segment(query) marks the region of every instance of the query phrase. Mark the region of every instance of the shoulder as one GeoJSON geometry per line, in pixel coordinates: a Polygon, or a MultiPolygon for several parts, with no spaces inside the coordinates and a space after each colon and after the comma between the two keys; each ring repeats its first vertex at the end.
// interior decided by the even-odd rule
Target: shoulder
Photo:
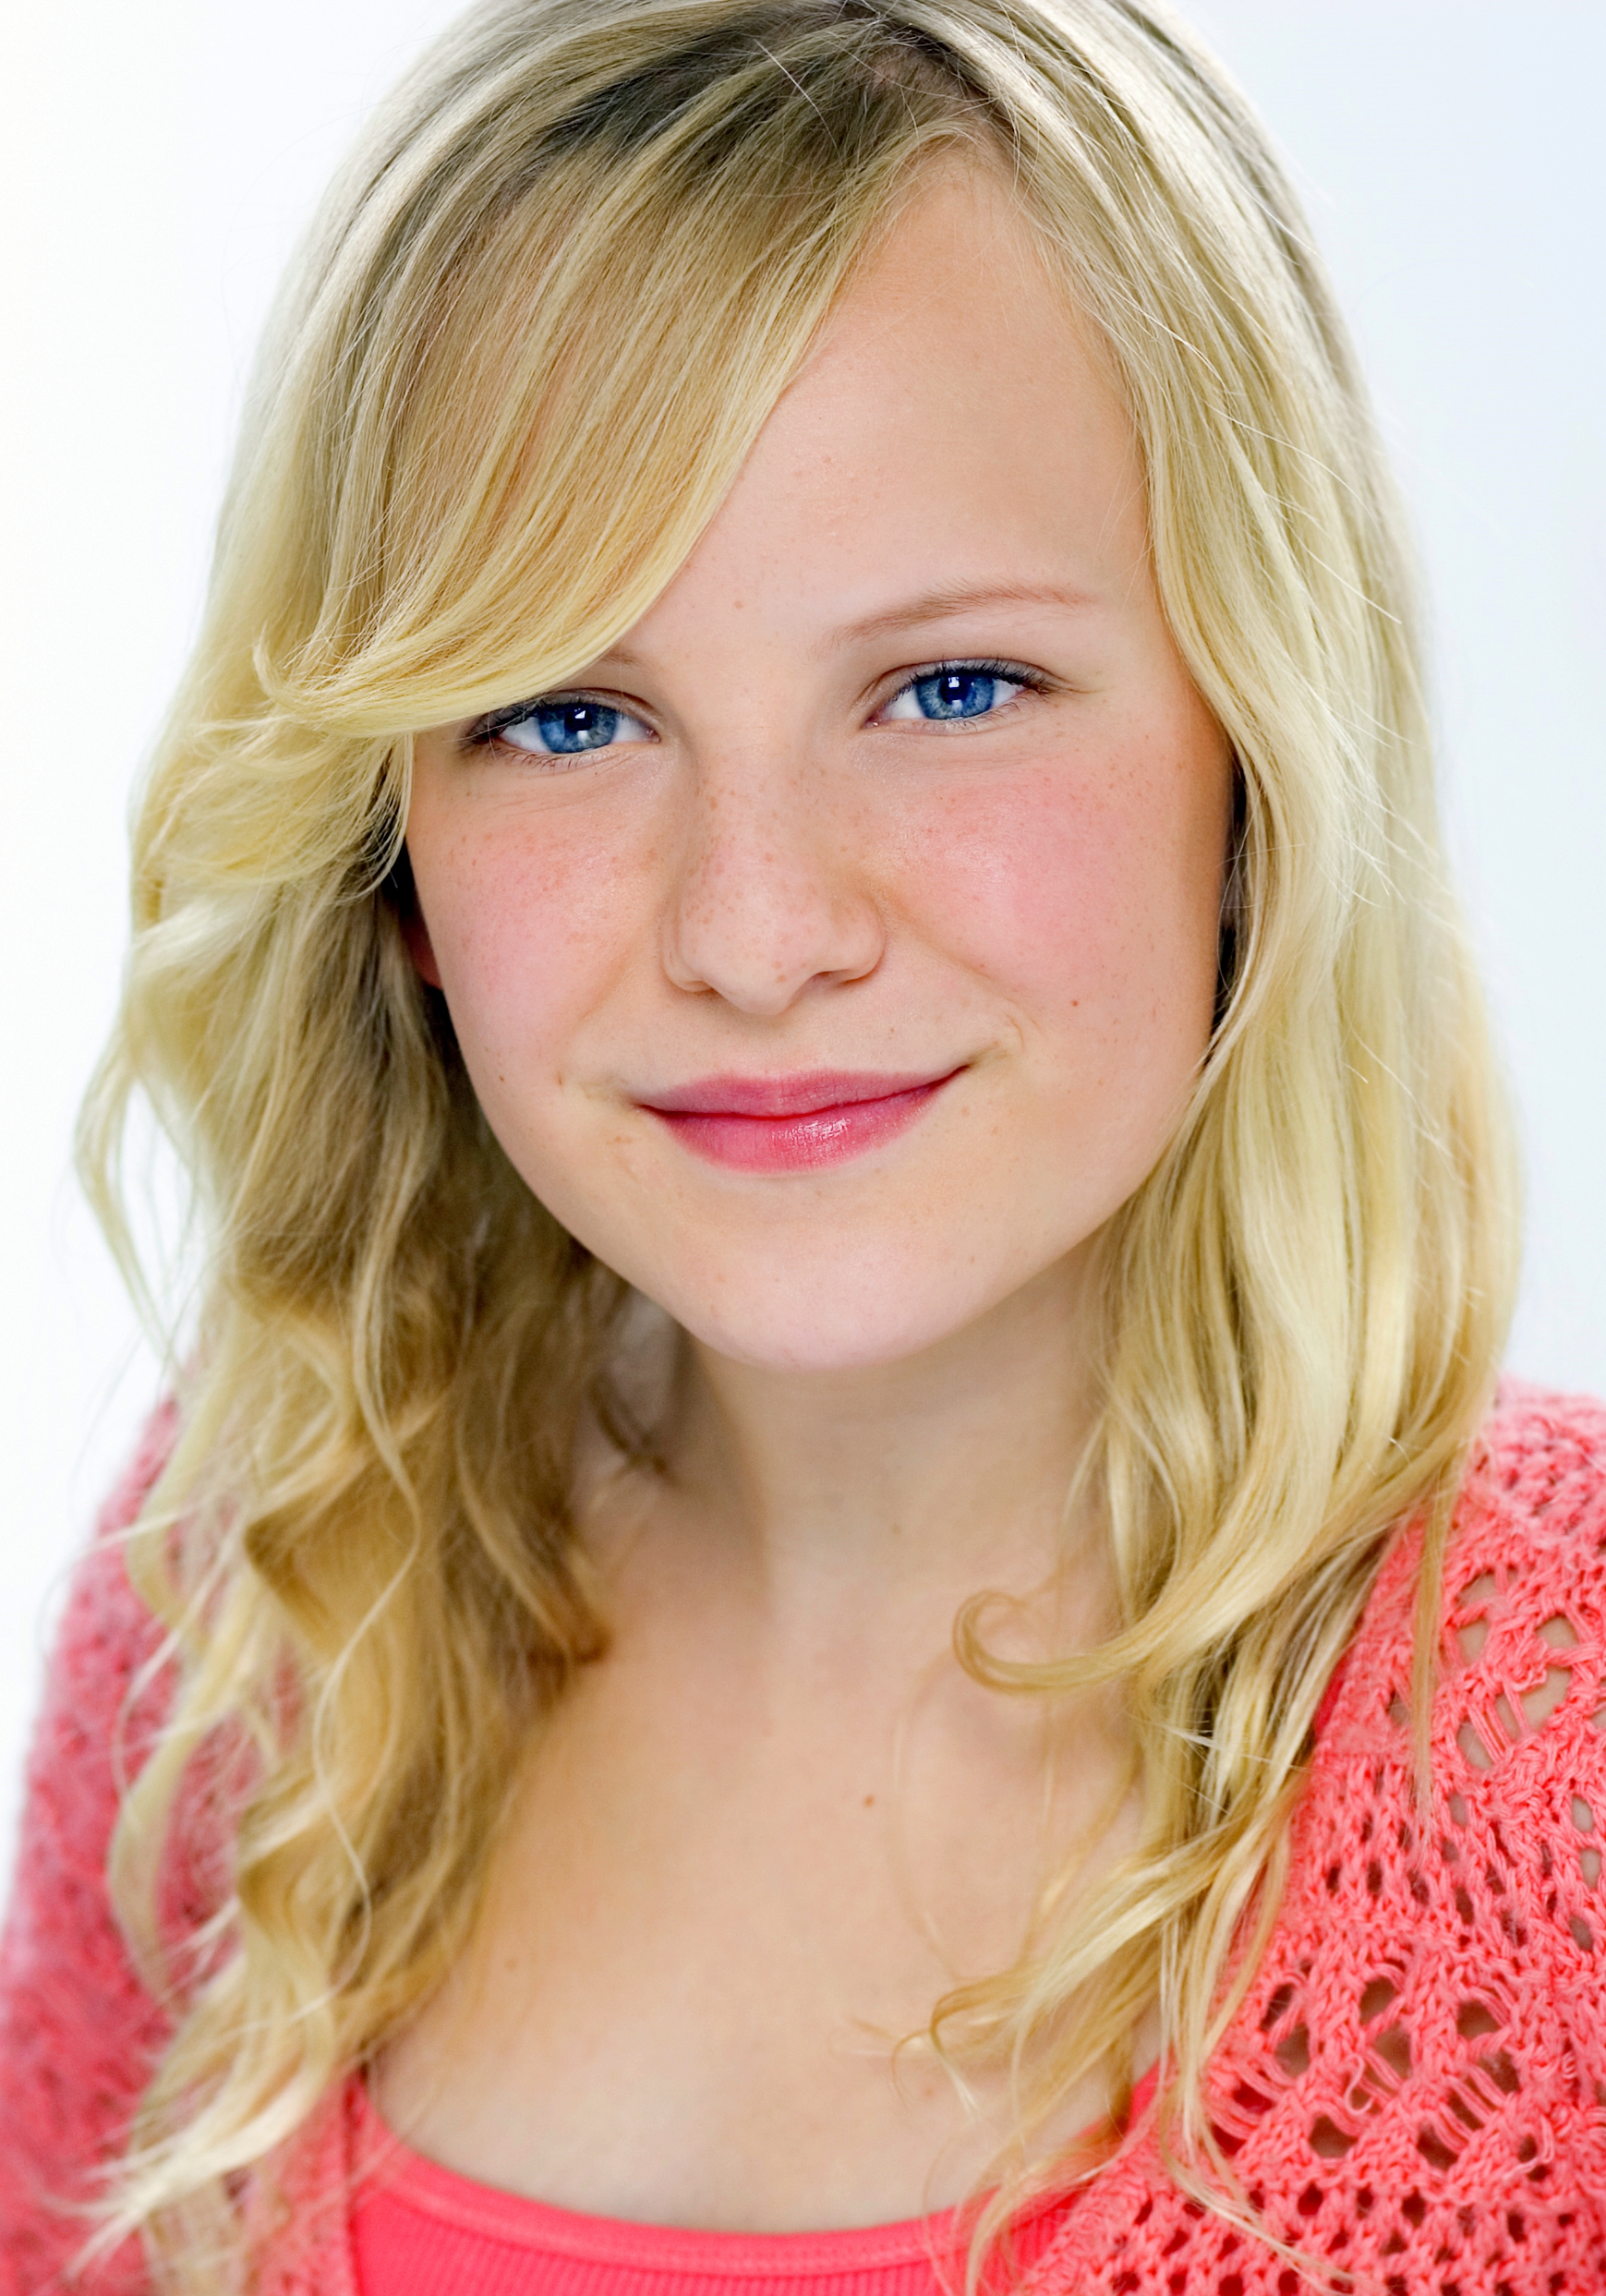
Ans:
{"type": "Polygon", "coordinates": [[[1440,1652],[1442,1685],[1436,1735],[1453,1729],[1458,1752],[1470,1768],[1491,1774],[1504,1767],[1504,1758],[1537,1738],[1544,1742],[1546,1768],[1574,1762],[1592,1777],[1606,1768],[1606,1408],[1588,1398],[1559,1395],[1513,1383],[1503,1391],[1468,1471],[1447,1556],[1440,1652]]]}
{"type": "MultiPolygon", "coordinates": [[[[114,1732],[119,1732],[125,1756],[148,1742],[166,1703],[167,1686],[139,1679],[160,1647],[160,1629],[130,1580],[127,1565],[127,1535],[137,1522],[172,1453],[177,1432],[177,1409],[170,1400],[154,1410],[141,1431],[133,1454],[98,1517],[94,1536],[74,1567],[54,1639],[30,1764],[30,1784],[36,1791],[52,1774],[87,1756],[98,1773],[114,1732]]],[[[104,1787],[113,1792],[112,1765],[106,1761],[104,1787]]]]}
{"type": "Polygon", "coordinates": [[[1606,1964],[1606,1915],[1598,1887],[1606,1839],[1606,1410],[1600,1403],[1512,1383],[1503,1389],[1469,1468],[1446,1555],[1431,1736],[1435,1771],[1453,1827],[1470,1822],[1491,1845],[1480,1879],[1509,1871],[1540,1928],[1561,1942],[1557,1972],[1574,2003],[1600,1993],[1599,1964],[1606,1964]]]}
{"type": "Polygon", "coordinates": [[[1420,1553],[1419,1526],[1404,1531],[1384,1564],[1319,1740],[1298,1833],[1311,1903],[1357,1952],[1375,1950],[1380,1915],[1433,1940],[1464,1987],[1494,1988],[1529,2102],[1565,2060],[1575,2140],[1606,2173],[1606,1407],[1510,1381],[1503,1384],[1468,1462],[1446,1548],[1429,1726],[1431,1802],[1418,1803],[1410,1701],[1420,1553]]]}
{"type": "Polygon", "coordinates": [[[1535,1571],[1596,1584],[1603,1575],[1601,1546],[1606,1538],[1606,1404],[1588,1396],[1558,1393],[1513,1380],[1503,1382],[1472,1454],[1456,1513],[1452,1554],[1463,1570],[1469,1560],[1504,1573],[1513,1584],[1535,1571]]]}
{"type": "MultiPolygon", "coordinates": [[[[1506,1379],[1471,1449],[1446,1544],[1435,1660],[1435,1762],[1452,1741],[1465,1758],[1471,1710],[1510,1747],[1568,1705],[1559,1734],[1564,1735],[1585,1696],[1601,1682],[1606,1653],[1606,1403],[1506,1379]],[[1523,1711],[1509,1709],[1514,1689],[1523,1711]]],[[[1372,1597],[1320,1717],[1318,1735],[1330,1751],[1383,1753],[1396,1746],[1407,1722],[1421,1553],[1420,1525],[1404,1527],[1382,1565],[1372,1597]]],[[[1485,1742],[1489,1770],[1499,1748],[1485,1742]]]]}
{"type": "MultiPolygon", "coordinates": [[[[1588,2288],[1600,2286],[1606,2145],[1606,1412],[1600,1404],[1512,1384],[1502,1388],[1465,1475],[1448,1541],[1430,1723],[1431,1794],[1420,1798],[1409,1703],[1420,1552],[1419,1526],[1404,1528],[1389,1551],[1322,1724],[1292,1827],[1285,1885],[1267,1944],[1211,2069],[1210,2108],[1219,2141],[1280,2233],[1334,2259],[1366,2287],[1588,2288]]],[[[1270,2261],[1244,2290],[1279,2286],[1270,2261]]]]}
{"type": "MultiPolygon", "coordinates": [[[[166,2016],[135,1973],[107,1891],[106,1861],[125,1778],[160,1727],[167,1689],[148,1665],[161,1649],[161,1631],[129,1582],[124,1543],[173,1448],[177,1417],[169,1405],[152,1415],[75,1572],[56,1633],[30,1756],[9,1910],[0,1942],[0,2290],[9,2265],[26,2289],[58,2286],[87,2232],[80,2204],[118,2145],[167,2034],[166,2016]]],[[[108,2291],[145,2288],[145,2277],[132,2250],[120,2253],[92,2284],[108,2291]]]]}
{"type": "Polygon", "coordinates": [[[174,1446],[177,1418],[170,1403],[155,1411],[142,1432],[134,1455],[101,1513],[94,1538],[74,1570],[55,1634],[28,1767],[27,1794],[8,1942],[14,1956],[30,1911],[39,1911],[39,1876],[48,1870],[57,1883],[102,1891],[105,1858],[128,1757],[160,1727],[167,1686],[146,1677],[161,1644],[160,1629],[128,1578],[125,1535],[135,1523],[174,1446]]]}
{"type": "Polygon", "coordinates": [[[1590,1771],[1606,1757],[1600,1728],[1606,1652],[1606,1406],[1511,1381],[1503,1385],[1470,1460],[1446,1551],[1439,1645],[1434,1739],[1453,1738],[1463,1763],[1490,1774],[1536,1736],[1544,1739],[1547,1761],[1564,1761],[1566,1748],[1590,1771]]]}

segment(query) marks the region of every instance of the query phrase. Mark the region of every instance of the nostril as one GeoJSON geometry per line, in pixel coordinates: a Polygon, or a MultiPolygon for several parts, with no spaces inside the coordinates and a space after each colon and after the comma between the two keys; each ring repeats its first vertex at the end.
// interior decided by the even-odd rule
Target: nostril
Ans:
{"type": "Polygon", "coordinates": [[[738,1009],[757,1015],[778,1015],[812,985],[847,985],[866,978],[880,963],[886,938],[882,917],[859,871],[799,838],[783,841],[772,835],[740,840],[723,833],[718,840],[704,840],[666,903],[663,961],[668,978],[682,990],[715,993],[738,1009]]]}

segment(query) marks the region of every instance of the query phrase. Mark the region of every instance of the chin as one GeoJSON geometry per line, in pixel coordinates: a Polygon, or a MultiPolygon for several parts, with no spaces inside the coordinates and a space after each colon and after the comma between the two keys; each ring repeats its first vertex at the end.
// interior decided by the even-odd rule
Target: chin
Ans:
{"type": "Polygon", "coordinates": [[[875,1326],[851,1325],[842,1318],[808,1321],[795,1316],[741,1320],[709,1315],[698,1319],[680,1318],[689,1335],[718,1356],[766,1371],[802,1376],[865,1372],[912,1359],[963,1326],[958,1322],[946,1326],[883,1317],[875,1326]]]}
{"type": "Polygon", "coordinates": [[[764,1370],[808,1374],[867,1371],[913,1359],[977,1322],[1017,1287],[1011,1280],[993,1285],[955,1285],[951,1270],[934,1269],[929,1263],[914,1269],[860,1264],[852,1268],[741,1270],[733,1282],[706,1287],[681,1283],[640,1284],[694,1339],[722,1357],[764,1370]]]}

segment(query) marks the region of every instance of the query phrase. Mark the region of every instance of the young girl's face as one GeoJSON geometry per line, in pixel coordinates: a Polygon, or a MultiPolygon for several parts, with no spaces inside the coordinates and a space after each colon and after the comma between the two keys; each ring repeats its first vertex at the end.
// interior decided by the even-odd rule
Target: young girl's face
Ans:
{"type": "Polygon", "coordinates": [[[1150,575],[1141,468],[1121,404],[998,186],[985,175],[936,181],[892,232],[771,417],[700,546],[651,610],[568,687],[420,737],[407,840],[419,902],[416,959],[444,993],[468,1071],[494,1131],[532,1190],[581,1240],[706,1344],[749,1362],[815,1370],[890,1360],[950,1336],[1044,1277],[1073,1284],[1091,1240],[1156,1162],[1186,1101],[1212,1027],[1231,756],[1175,650],[1150,575]]]}

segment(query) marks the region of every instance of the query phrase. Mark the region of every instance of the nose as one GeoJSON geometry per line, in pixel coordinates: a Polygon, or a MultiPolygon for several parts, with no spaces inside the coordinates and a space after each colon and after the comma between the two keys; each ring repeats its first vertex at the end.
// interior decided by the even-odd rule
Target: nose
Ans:
{"type": "Polygon", "coordinates": [[[873,895],[865,814],[829,786],[830,776],[803,761],[763,755],[756,745],[744,755],[699,759],[682,858],[665,909],[663,962],[670,982],[690,992],[712,992],[746,1015],[774,1018],[787,1010],[811,985],[851,983],[873,973],[885,949],[884,922],[873,895]]]}

